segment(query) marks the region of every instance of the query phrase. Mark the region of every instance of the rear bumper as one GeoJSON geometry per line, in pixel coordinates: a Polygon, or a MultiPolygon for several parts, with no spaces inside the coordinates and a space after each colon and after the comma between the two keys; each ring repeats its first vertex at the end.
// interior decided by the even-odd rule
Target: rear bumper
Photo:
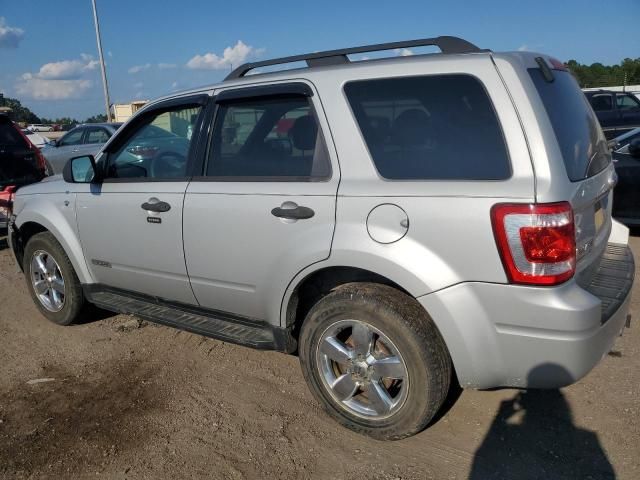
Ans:
{"type": "Polygon", "coordinates": [[[478,388],[510,387],[535,388],[558,388],[575,382],[588,373],[610,350],[626,324],[635,269],[632,253],[626,245],[609,244],[599,269],[589,285],[581,287],[573,280],[560,286],[551,288],[479,283],[464,283],[418,298],[438,326],[450,351],[459,381],[463,387],[478,388]]]}

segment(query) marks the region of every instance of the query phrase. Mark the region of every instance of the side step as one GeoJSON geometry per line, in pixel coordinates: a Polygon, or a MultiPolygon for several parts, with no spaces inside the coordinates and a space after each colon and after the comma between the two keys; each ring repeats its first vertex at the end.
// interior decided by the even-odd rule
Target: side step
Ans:
{"type": "Polygon", "coordinates": [[[169,303],[157,298],[131,292],[113,289],[99,285],[83,285],[85,295],[90,302],[102,308],[119,313],[132,314],[153,322],[228,342],[242,345],[257,349],[291,352],[295,350],[295,342],[287,329],[278,328],[264,322],[235,316],[230,314],[186,305],[169,303]]]}

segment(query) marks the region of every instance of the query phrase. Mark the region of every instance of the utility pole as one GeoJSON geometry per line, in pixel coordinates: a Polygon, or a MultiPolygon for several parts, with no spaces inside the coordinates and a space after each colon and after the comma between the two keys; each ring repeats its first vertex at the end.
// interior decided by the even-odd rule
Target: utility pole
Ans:
{"type": "Polygon", "coordinates": [[[104,91],[107,121],[111,122],[112,120],[110,108],[110,102],[109,93],[104,60],[101,40],[98,17],[96,5],[96,0],[92,0],[93,12],[96,34],[97,43],[102,76],[103,85],[104,91]]]}

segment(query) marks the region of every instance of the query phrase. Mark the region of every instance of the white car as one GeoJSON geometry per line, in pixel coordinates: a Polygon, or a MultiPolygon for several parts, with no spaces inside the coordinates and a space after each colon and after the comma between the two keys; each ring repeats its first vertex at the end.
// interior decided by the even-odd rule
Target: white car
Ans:
{"type": "Polygon", "coordinates": [[[32,124],[27,127],[30,131],[37,132],[43,131],[50,132],[54,131],[53,127],[49,125],[39,124],[32,124]]]}
{"type": "Polygon", "coordinates": [[[29,129],[22,129],[22,133],[36,146],[40,149],[52,143],[52,140],[33,131],[29,129]]]}

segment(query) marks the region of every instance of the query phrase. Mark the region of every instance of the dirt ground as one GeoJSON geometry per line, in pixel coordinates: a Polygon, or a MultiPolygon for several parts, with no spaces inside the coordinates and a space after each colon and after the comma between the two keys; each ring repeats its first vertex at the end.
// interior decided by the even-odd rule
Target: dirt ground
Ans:
{"type": "MultiPolygon", "coordinates": [[[[319,408],[304,384],[297,357],[270,352],[261,352],[142,322],[132,317],[94,314],[78,325],[61,328],[42,319],[29,297],[22,275],[17,272],[4,239],[0,237],[0,478],[96,478],[119,479],[164,478],[401,479],[571,479],[640,479],[640,324],[633,325],[617,343],[614,350],[582,382],[560,391],[465,391],[442,417],[425,432],[403,441],[388,443],[371,440],[338,426],[319,408]],[[39,383],[27,383],[37,379],[54,379],[39,383]]],[[[640,287],[635,287],[631,313],[639,315],[640,287]]],[[[640,238],[631,238],[636,257],[640,259],[640,238]]]]}

